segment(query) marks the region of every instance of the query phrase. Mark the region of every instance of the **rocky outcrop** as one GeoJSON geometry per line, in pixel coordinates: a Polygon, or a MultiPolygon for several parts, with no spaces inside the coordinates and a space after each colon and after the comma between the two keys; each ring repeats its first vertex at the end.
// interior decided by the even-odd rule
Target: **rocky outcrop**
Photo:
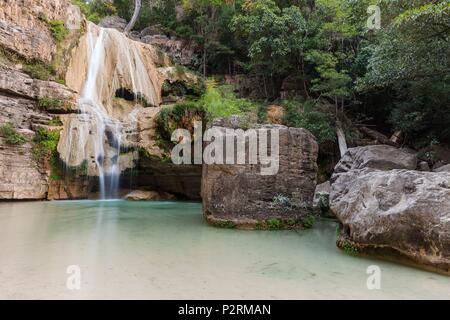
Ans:
{"type": "Polygon", "coordinates": [[[342,231],[337,245],[344,248],[351,246],[362,253],[379,254],[385,256],[405,258],[421,265],[440,270],[450,274],[450,174],[413,171],[404,170],[374,171],[368,169],[351,171],[341,175],[332,186],[331,201],[331,208],[338,218],[342,225],[342,231]]]}
{"type": "MultiPolygon", "coordinates": [[[[39,60],[45,63],[51,63],[57,49],[57,44],[52,34],[49,24],[50,21],[58,20],[67,23],[69,22],[79,22],[81,19],[79,11],[74,9],[69,0],[36,0],[32,1],[0,0],[0,45],[8,50],[17,54],[27,60],[39,60]]],[[[68,27],[78,28],[77,23],[73,26],[68,24],[68,27]]]]}
{"type": "Polygon", "coordinates": [[[130,175],[126,174],[123,176],[124,184],[129,185],[136,189],[145,189],[156,190],[170,193],[175,195],[181,199],[200,200],[200,191],[202,172],[202,165],[175,165],[169,160],[165,161],[152,156],[140,155],[137,167],[130,172],[130,175]]]}
{"type": "Polygon", "coordinates": [[[50,81],[44,81],[32,78],[28,75],[19,70],[2,65],[0,65],[0,92],[7,95],[33,100],[37,100],[41,98],[49,97],[55,99],[63,100],[66,102],[71,104],[75,108],[76,93],[64,85],[50,81]]]}
{"type": "Polygon", "coordinates": [[[433,170],[435,172],[450,172],[450,164],[446,165],[444,165],[438,168],[433,170]]]}
{"type": "Polygon", "coordinates": [[[173,195],[165,192],[151,191],[135,190],[126,195],[125,198],[126,200],[139,201],[147,201],[166,200],[173,200],[177,198],[173,195]]]}
{"type": "Polygon", "coordinates": [[[84,199],[88,199],[90,196],[97,182],[96,179],[84,175],[72,174],[67,174],[58,180],[49,180],[49,184],[48,191],[47,200],[63,200],[84,199]]]}
{"type": "Polygon", "coordinates": [[[101,27],[106,28],[112,28],[122,32],[124,31],[127,25],[127,21],[124,19],[117,16],[108,16],[104,18],[103,18],[98,25],[101,27]]]}
{"type": "Polygon", "coordinates": [[[4,141],[4,137],[0,137],[0,200],[41,200],[46,199],[48,188],[48,177],[46,172],[41,170],[34,159],[32,150],[33,146],[31,141],[35,133],[27,129],[22,129],[17,132],[25,137],[27,141],[24,145],[9,145],[4,141]]]}
{"type": "MultiPolygon", "coordinates": [[[[269,129],[279,130],[279,169],[277,174],[271,175],[261,175],[261,164],[245,164],[241,165],[221,164],[203,164],[202,193],[204,216],[207,221],[215,225],[231,224],[240,228],[253,228],[264,227],[267,221],[279,221],[278,226],[283,227],[291,226],[302,227],[304,219],[311,215],[312,203],[316,184],[318,145],[313,135],[305,129],[269,125],[260,127],[256,131],[260,133],[269,129]]],[[[212,127],[221,130],[227,130],[222,127],[212,127]]]]}
{"type": "Polygon", "coordinates": [[[446,173],[437,173],[416,171],[416,157],[411,152],[387,146],[368,146],[350,149],[338,164],[331,179],[330,208],[341,224],[341,231],[337,244],[341,248],[364,254],[373,254],[387,258],[410,262],[441,272],[450,273],[450,175],[446,173]]]}
{"type": "Polygon", "coordinates": [[[321,184],[317,185],[315,190],[313,203],[313,207],[321,211],[321,212],[328,211],[329,209],[329,198],[331,190],[331,186],[330,181],[328,181],[321,184]]]}
{"type": "Polygon", "coordinates": [[[164,35],[145,35],[140,38],[141,42],[155,46],[172,56],[177,63],[187,66],[191,64],[195,49],[194,45],[191,42],[174,38],[170,38],[164,35]]]}
{"type": "Polygon", "coordinates": [[[49,168],[43,167],[34,153],[34,144],[33,140],[36,131],[42,128],[48,128],[54,116],[48,112],[64,113],[68,110],[55,110],[58,106],[74,106],[75,94],[65,86],[54,82],[37,80],[18,70],[0,64],[0,124],[10,123],[18,132],[26,137],[27,141],[24,145],[10,145],[1,138],[0,143],[0,171],[1,199],[18,200],[45,199],[47,196],[50,172],[49,168]],[[39,107],[39,102],[43,99],[62,102],[58,104],[54,104],[54,108],[39,107]]]}
{"type": "Polygon", "coordinates": [[[417,157],[412,151],[404,149],[398,149],[394,147],[386,145],[372,145],[374,146],[369,146],[350,148],[346,154],[342,158],[336,166],[334,170],[335,174],[343,173],[352,170],[367,168],[382,170],[403,169],[415,170],[417,166],[417,157]]]}

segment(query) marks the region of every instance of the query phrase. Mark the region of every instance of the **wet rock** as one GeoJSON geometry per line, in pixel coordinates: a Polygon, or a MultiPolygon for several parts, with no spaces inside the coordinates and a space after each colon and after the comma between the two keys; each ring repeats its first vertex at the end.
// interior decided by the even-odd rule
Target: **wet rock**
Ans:
{"type": "Polygon", "coordinates": [[[95,182],[92,178],[84,176],[73,175],[69,173],[65,173],[67,175],[59,180],[49,180],[49,186],[47,200],[63,200],[84,199],[88,199],[95,182]]]}
{"type": "Polygon", "coordinates": [[[173,200],[177,198],[174,195],[164,192],[151,191],[135,190],[126,195],[125,198],[126,200],[141,201],[147,201],[166,200],[173,200]]]}

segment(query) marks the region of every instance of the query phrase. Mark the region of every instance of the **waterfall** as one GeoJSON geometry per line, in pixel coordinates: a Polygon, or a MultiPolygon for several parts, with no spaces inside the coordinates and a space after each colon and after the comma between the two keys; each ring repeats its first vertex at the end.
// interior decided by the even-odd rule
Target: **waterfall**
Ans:
{"type": "MultiPolygon", "coordinates": [[[[99,71],[102,67],[106,49],[104,45],[104,29],[100,29],[100,33],[95,41],[93,34],[89,29],[88,34],[89,45],[88,45],[90,60],[85,84],[78,102],[82,116],[87,124],[90,117],[94,120],[96,127],[94,151],[95,151],[95,160],[98,170],[100,193],[101,199],[117,197],[116,192],[120,177],[120,170],[118,170],[118,163],[120,155],[120,147],[121,125],[114,119],[109,116],[99,97],[98,79],[99,71]],[[109,170],[105,170],[105,159],[110,158],[112,162],[109,170]],[[113,148],[106,156],[105,140],[113,148]]],[[[88,133],[89,128],[84,128],[84,133],[88,133]]]]}
{"type": "MultiPolygon", "coordinates": [[[[101,28],[89,22],[84,44],[80,46],[74,57],[75,64],[81,65],[87,62],[85,81],[81,88],[77,102],[79,110],[78,114],[71,116],[65,125],[67,129],[64,133],[58,147],[62,159],[69,167],[78,166],[87,161],[90,174],[98,176],[100,195],[101,199],[108,199],[117,198],[120,184],[120,176],[123,169],[121,165],[121,152],[127,149],[126,131],[136,130],[137,116],[144,106],[158,106],[160,101],[160,95],[156,89],[159,85],[157,69],[151,52],[141,44],[131,40],[117,30],[101,28]],[[123,110],[117,107],[117,91],[124,88],[129,92],[133,100],[124,102],[129,109],[123,110]]],[[[68,71],[77,76],[81,67],[76,68],[68,71]]]]}

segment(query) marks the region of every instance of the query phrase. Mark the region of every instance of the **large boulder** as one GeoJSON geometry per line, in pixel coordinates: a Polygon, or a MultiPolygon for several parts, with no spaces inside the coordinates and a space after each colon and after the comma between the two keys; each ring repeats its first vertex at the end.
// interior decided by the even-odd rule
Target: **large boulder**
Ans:
{"type": "MultiPolygon", "coordinates": [[[[271,175],[261,175],[261,164],[203,164],[202,193],[204,216],[209,223],[221,226],[234,226],[240,228],[251,228],[266,227],[268,222],[273,227],[304,226],[303,221],[311,215],[312,203],[316,184],[317,168],[318,145],[313,135],[305,129],[266,125],[255,129],[259,134],[265,130],[279,130],[279,169],[277,174],[271,175]]],[[[227,128],[219,127],[212,127],[218,130],[224,132],[227,128]]],[[[235,147],[234,154],[235,159],[237,151],[235,147]]],[[[248,148],[245,155],[248,160],[248,148]]]]}
{"type": "Polygon", "coordinates": [[[450,173],[437,173],[406,170],[394,170],[386,171],[366,169],[359,169],[340,174],[332,185],[330,200],[331,209],[337,217],[342,225],[341,233],[337,243],[339,247],[362,253],[374,254],[389,257],[406,259],[424,266],[450,274],[450,173]]]}
{"type": "Polygon", "coordinates": [[[412,151],[405,149],[400,149],[386,145],[370,145],[372,146],[367,146],[352,148],[348,149],[347,153],[342,158],[336,166],[334,172],[336,174],[346,172],[351,170],[367,168],[382,170],[401,169],[406,169],[415,170],[417,166],[417,156],[412,151]]]}

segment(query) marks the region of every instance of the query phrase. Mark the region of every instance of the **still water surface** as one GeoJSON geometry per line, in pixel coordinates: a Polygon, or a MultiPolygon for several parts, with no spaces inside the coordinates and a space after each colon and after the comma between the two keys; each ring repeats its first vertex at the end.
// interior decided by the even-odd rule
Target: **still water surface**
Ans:
{"type": "Polygon", "coordinates": [[[332,221],[319,221],[311,231],[241,231],[212,228],[203,222],[200,204],[185,202],[70,201],[52,202],[0,203],[0,298],[7,299],[81,299],[207,299],[340,299],[394,299],[401,298],[450,299],[450,278],[404,266],[378,260],[349,256],[335,248],[336,224],[332,221]],[[366,269],[371,265],[378,265],[382,270],[381,290],[368,290],[366,269]],[[67,290],[67,267],[75,264],[81,269],[81,290],[67,290]]]}

